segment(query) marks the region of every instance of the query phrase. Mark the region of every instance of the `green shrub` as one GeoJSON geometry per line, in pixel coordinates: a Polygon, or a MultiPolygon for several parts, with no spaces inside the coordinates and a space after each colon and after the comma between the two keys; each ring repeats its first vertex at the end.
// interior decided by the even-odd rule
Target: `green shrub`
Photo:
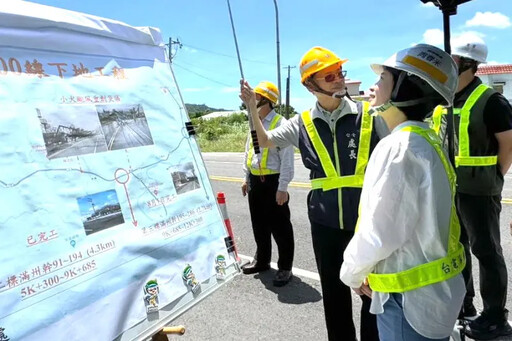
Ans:
{"type": "Polygon", "coordinates": [[[245,142],[249,131],[247,117],[242,113],[240,114],[236,114],[226,117],[220,117],[207,120],[200,118],[193,118],[192,122],[196,129],[198,141],[202,151],[207,152],[243,152],[245,148],[245,142]]]}
{"type": "MultiPolygon", "coordinates": [[[[196,130],[197,134],[196,136],[202,152],[244,152],[246,142],[249,132],[249,126],[247,116],[242,113],[240,114],[236,114],[226,117],[219,117],[207,120],[200,118],[192,118],[191,120],[196,130]]],[[[295,147],[295,153],[299,152],[295,147]]]]}

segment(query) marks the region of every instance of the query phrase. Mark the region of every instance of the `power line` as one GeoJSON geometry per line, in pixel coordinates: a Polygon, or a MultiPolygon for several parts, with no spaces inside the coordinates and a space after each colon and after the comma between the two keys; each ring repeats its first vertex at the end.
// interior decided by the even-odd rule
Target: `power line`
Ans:
{"type": "MultiPolygon", "coordinates": [[[[229,58],[237,58],[234,56],[218,52],[212,51],[197,47],[182,43],[182,45],[187,47],[205,52],[229,58]]],[[[267,62],[254,60],[247,59],[243,59],[244,61],[249,62],[262,64],[269,65],[274,65],[274,63],[267,62]]]]}
{"type": "Polygon", "coordinates": [[[286,68],[288,69],[288,75],[286,81],[286,99],[285,116],[288,120],[289,116],[290,98],[290,69],[292,68],[296,68],[296,66],[292,66],[288,65],[286,68]]]}
{"type": "Polygon", "coordinates": [[[178,51],[178,50],[182,48],[182,44],[179,39],[179,37],[175,42],[170,36],[169,39],[169,43],[164,45],[168,46],[168,53],[170,62],[172,63],[173,58],[175,57],[178,51]],[[173,45],[177,45],[177,47],[173,54],[173,45]]]}
{"type": "Polygon", "coordinates": [[[233,85],[229,85],[216,80],[210,78],[200,74],[196,72],[184,67],[179,65],[175,62],[174,61],[173,66],[177,66],[177,67],[189,72],[198,76],[205,79],[218,84],[228,87],[233,87],[233,85]]]}
{"type": "Polygon", "coordinates": [[[201,67],[197,66],[196,64],[190,63],[183,59],[179,61],[182,66],[184,65],[190,67],[192,67],[203,72],[210,73],[211,73],[212,69],[213,69],[216,71],[218,71],[218,69],[212,68],[208,69],[201,67]]]}

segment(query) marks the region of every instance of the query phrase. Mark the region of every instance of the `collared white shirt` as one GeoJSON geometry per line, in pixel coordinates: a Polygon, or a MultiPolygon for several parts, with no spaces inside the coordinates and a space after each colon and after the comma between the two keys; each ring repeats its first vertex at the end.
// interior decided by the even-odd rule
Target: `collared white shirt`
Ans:
{"type": "MultiPolygon", "coordinates": [[[[280,148],[268,148],[267,168],[280,173],[279,178],[278,190],[286,192],[289,184],[293,178],[294,174],[294,151],[293,146],[291,146],[280,148]]],[[[250,146],[250,133],[246,142],[243,166],[243,170],[247,182],[250,172],[247,166],[248,151],[250,146]]],[[[268,130],[272,121],[277,114],[273,109],[262,121],[265,130],[268,130]]],[[[261,162],[262,153],[257,154],[253,153],[251,163],[252,168],[258,169],[261,162]]],[[[286,123],[287,121],[283,116],[277,124],[276,128],[286,123]]]]}
{"type": "Polygon", "coordinates": [[[317,101],[315,108],[311,111],[312,119],[316,118],[320,118],[328,123],[332,132],[334,132],[337,120],[342,117],[348,114],[358,114],[357,109],[357,105],[352,101],[346,100],[342,100],[339,105],[334,111],[330,112],[321,107],[317,101]]]}
{"type": "MultiPolygon", "coordinates": [[[[340,274],[341,280],[350,287],[359,287],[370,272],[381,273],[396,273],[446,256],[447,250],[452,199],[448,178],[441,160],[433,147],[420,135],[399,130],[405,126],[417,125],[428,129],[428,124],[408,120],[396,127],[390,135],[380,141],[372,153],[367,168],[361,196],[360,207],[359,229],[345,250],[343,263],[340,274]]],[[[460,274],[447,281],[441,282],[403,293],[403,308],[405,317],[411,326],[420,334],[429,338],[442,338],[450,335],[461,307],[466,290],[462,275],[460,274]]],[[[389,298],[389,293],[373,292],[370,312],[377,314],[384,313],[383,306],[389,298]]]]}
{"type": "MultiPolygon", "coordinates": [[[[299,134],[300,124],[299,115],[295,115],[284,124],[277,129],[267,132],[269,139],[277,146],[283,148],[292,145],[298,148],[299,140],[299,134]]],[[[327,111],[321,107],[317,101],[316,104],[310,111],[312,119],[320,118],[329,124],[330,128],[334,132],[337,120],[348,114],[358,115],[357,104],[347,98],[343,98],[341,101],[339,106],[332,112],[327,111]]],[[[377,116],[375,122],[374,128],[376,129],[377,135],[381,138],[389,134],[389,130],[386,124],[381,117],[377,116]]]]}

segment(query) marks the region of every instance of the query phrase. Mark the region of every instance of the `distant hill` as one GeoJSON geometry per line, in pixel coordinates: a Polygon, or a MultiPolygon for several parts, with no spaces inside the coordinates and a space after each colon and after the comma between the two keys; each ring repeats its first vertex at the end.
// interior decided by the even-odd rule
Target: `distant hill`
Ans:
{"type": "Polygon", "coordinates": [[[193,116],[193,114],[197,113],[201,113],[206,114],[211,112],[220,111],[227,111],[224,109],[220,109],[212,108],[204,104],[189,104],[185,103],[186,107],[189,114],[189,115],[193,116]]]}

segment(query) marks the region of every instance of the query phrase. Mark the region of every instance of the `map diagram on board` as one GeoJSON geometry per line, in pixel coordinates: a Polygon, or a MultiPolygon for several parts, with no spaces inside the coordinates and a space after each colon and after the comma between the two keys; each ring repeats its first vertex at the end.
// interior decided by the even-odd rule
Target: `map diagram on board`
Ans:
{"type": "MultiPolygon", "coordinates": [[[[165,59],[162,46],[154,46],[155,51],[142,56],[147,46],[128,45],[133,52],[130,56],[103,55],[82,46],[74,52],[7,45],[0,39],[0,163],[0,247],[3,266],[0,270],[0,333],[16,340],[37,334],[40,339],[55,339],[72,332],[76,339],[86,339],[91,327],[107,339],[113,339],[141,321],[158,320],[159,309],[186,295],[200,295],[201,281],[212,279],[223,281],[226,267],[234,262],[228,256],[224,240],[226,232],[195,140],[189,136],[185,128],[187,117],[170,67],[165,59]],[[91,322],[77,325],[76,320],[91,322]]],[[[112,44],[106,37],[90,35],[100,44],[112,44]]]]}

